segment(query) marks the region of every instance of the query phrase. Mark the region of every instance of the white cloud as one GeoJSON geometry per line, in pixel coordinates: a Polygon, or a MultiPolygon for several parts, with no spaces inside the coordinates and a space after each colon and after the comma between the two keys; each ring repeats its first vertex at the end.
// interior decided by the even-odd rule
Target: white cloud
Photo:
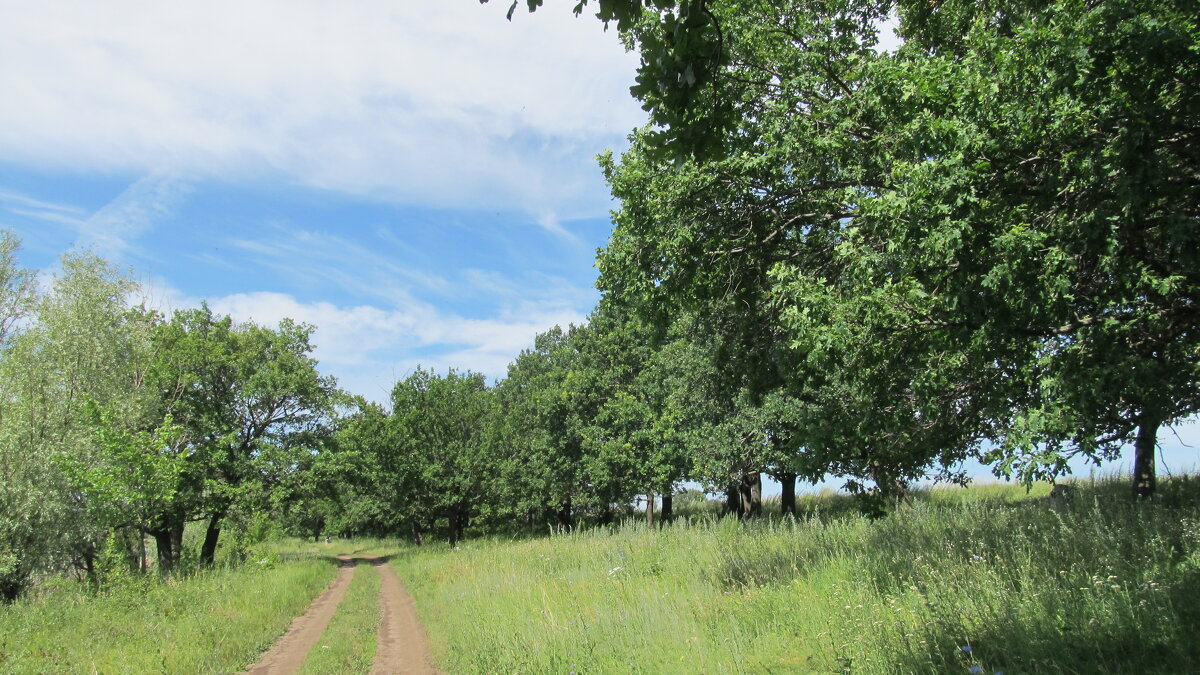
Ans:
{"type": "Polygon", "coordinates": [[[565,307],[535,309],[523,308],[486,319],[469,319],[443,312],[420,302],[390,310],[368,305],[342,307],[326,302],[305,303],[288,294],[264,292],[236,294],[208,300],[214,312],[231,315],[237,321],[251,321],[263,325],[275,325],[285,317],[314,325],[317,329],[314,335],[315,352],[323,371],[337,376],[343,388],[376,400],[385,401],[394,381],[409,375],[419,364],[443,373],[449,367],[483,373],[492,379],[504,376],[508,365],[522,349],[532,346],[535,335],[557,324],[582,323],[583,314],[565,307]],[[412,355],[417,351],[424,353],[420,358],[412,355]]]}
{"type": "Polygon", "coordinates": [[[9,211],[32,217],[43,217],[43,214],[53,214],[57,217],[66,218],[67,222],[78,223],[81,216],[85,215],[85,211],[77,206],[49,202],[32,198],[26,195],[8,190],[0,189],[0,206],[9,211]]]}
{"type": "Polygon", "coordinates": [[[282,177],[306,185],[410,203],[525,210],[542,222],[604,214],[609,202],[591,158],[637,125],[643,116],[627,93],[636,61],[595,18],[574,18],[566,4],[504,21],[505,1],[481,6],[474,0],[328,2],[279,0],[249,3],[226,0],[202,3],[125,2],[4,3],[0,12],[0,153],[10,161],[86,170],[211,174],[230,181],[282,177]]]}
{"type": "MultiPolygon", "coordinates": [[[[175,176],[161,172],[148,175],[136,181],[108,204],[77,224],[78,236],[75,245],[89,249],[113,262],[125,258],[126,252],[135,247],[134,241],[139,237],[169,216],[178,203],[189,191],[188,185],[175,176]]],[[[143,257],[147,255],[145,251],[138,250],[143,257]]]]}

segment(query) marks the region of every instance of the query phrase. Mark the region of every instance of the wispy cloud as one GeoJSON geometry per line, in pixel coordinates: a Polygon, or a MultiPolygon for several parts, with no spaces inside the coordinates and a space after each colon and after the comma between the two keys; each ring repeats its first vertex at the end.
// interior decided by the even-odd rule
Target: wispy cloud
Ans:
{"type": "Polygon", "coordinates": [[[564,220],[605,214],[609,201],[591,156],[622,139],[644,116],[627,94],[636,62],[596,20],[573,17],[566,5],[504,21],[505,3],[463,0],[411,3],[377,0],[333,5],[314,1],[270,0],[249,4],[230,0],[200,4],[121,2],[4,3],[0,16],[0,152],[8,161],[83,170],[152,172],[171,170],[232,180],[262,180],[271,176],[320,188],[428,206],[521,210],[540,220],[546,212],[564,220]]]}
{"type": "Polygon", "coordinates": [[[133,242],[143,234],[169,217],[173,210],[190,190],[187,183],[171,173],[153,173],[136,181],[106,205],[87,218],[78,223],[78,236],[75,243],[78,247],[90,249],[111,261],[122,261],[128,252],[135,251],[144,258],[148,255],[133,242]]]}
{"type": "Polygon", "coordinates": [[[0,205],[9,210],[16,208],[26,208],[38,211],[46,211],[77,216],[85,215],[86,211],[80,207],[72,205],[55,203],[35,199],[23,194],[0,188],[0,205]]]}
{"type": "Polygon", "coordinates": [[[0,209],[13,214],[30,218],[66,225],[77,228],[83,224],[86,211],[74,205],[54,203],[32,198],[26,195],[8,190],[0,189],[0,209]]]}
{"type": "Polygon", "coordinates": [[[458,302],[471,301],[490,313],[532,302],[541,307],[590,307],[595,301],[596,292],[589,286],[581,287],[555,275],[520,268],[520,264],[498,253],[495,262],[515,267],[517,276],[493,269],[457,268],[436,256],[445,255],[445,250],[424,252],[387,231],[375,232],[376,239],[352,239],[331,233],[277,223],[260,237],[231,237],[226,243],[229,248],[249,254],[255,267],[266,268],[295,286],[321,288],[335,287],[356,298],[369,298],[386,306],[409,306],[418,298],[450,300],[458,302]],[[446,270],[447,274],[432,273],[423,270],[431,267],[446,270]]]}
{"type": "Polygon", "coordinates": [[[360,243],[334,234],[293,227],[280,223],[272,227],[270,239],[231,238],[228,243],[232,248],[253,254],[256,265],[274,270],[278,274],[294,279],[296,283],[338,287],[360,297],[369,297],[391,302],[406,302],[411,298],[410,288],[415,287],[427,292],[444,292],[451,283],[439,276],[420,272],[360,243]]]}

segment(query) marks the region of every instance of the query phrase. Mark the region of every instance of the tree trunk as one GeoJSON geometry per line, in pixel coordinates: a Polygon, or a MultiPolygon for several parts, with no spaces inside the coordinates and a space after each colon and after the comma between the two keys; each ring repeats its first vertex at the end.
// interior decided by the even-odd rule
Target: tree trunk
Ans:
{"type": "Polygon", "coordinates": [[[796,474],[788,472],[780,472],[777,477],[781,484],[781,514],[794,516],[796,512],[796,474]]]}
{"type": "Polygon", "coordinates": [[[571,498],[568,496],[556,512],[557,519],[560,525],[564,527],[571,527],[574,525],[573,512],[573,506],[571,498]]]}
{"type": "Polygon", "coordinates": [[[646,524],[648,528],[653,527],[654,523],[655,495],[652,493],[646,495],[647,501],[645,513],[646,524]]]}
{"type": "Polygon", "coordinates": [[[740,503],[739,516],[745,518],[761,515],[761,474],[755,471],[745,473],[739,484],[739,498],[740,503]]]}
{"type": "Polygon", "coordinates": [[[171,532],[169,528],[158,529],[150,530],[150,534],[154,537],[156,543],[159,572],[164,575],[173,571],[175,558],[172,553],[172,541],[171,532]]]}
{"type": "Polygon", "coordinates": [[[665,525],[669,523],[673,517],[673,495],[669,492],[664,492],[662,496],[662,502],[660,516],[660,522],[665,525]]]}
{"type": "Polygon", "coordinates": [[[171,543],[172,569],[178,569],[182,560],[183,548],[183,539],[185,527],[184,521],[181,518],[171,529],[170,533],[171,543]]]}
{"type": "Polygon", "coordinates": [[[410,519],[411,531],[411,540],[414,546],[421,546],[423,543],[423,537],[421,529],[416,519],[410,519]]]}
{"type": "Polygon", "coordinates": [[[455,547],[460,540],[464,539],[464,533],[467,521],[466,506],[459,504],[452,509],[449,519],[450,531],[449,543],[451,547],[455,547]]]}
{"type": "Polygon", "coordinates": [[[94,546],[90,544],[85,544],[81,553],[82,567],[86,580],[94,587],[99,587],[99,578],[97,572],[95,563],[96,559],[96,550],[94,546]]]}
{"type": "Polygon", "coordinates": [[[143,527],[139,527],[138,532],[138,562],[137,569],[139,572],[144,573],[148,571],[148,562],[146,559],[146,549],[145,538],[147,533],[143,527]]]}
{"type": "Polygon", "coordinates": [[[726,493],[726,508],[728,513],[741,517],[741,505],[739,484],[735,482],[730,484],[727,488],[726,493]]]}
{"type": "Polygon", "coordinates": [[[880,462],[876,460],[871,464],[870,475],[876,485],[876,489],[881,500],[879,508],[884,510],[877,514],[881,516],[885,514],[887,509],[895,510],[903,504],[907,504],[909,499],[908,494],[908,485],[903,481],[897,478],[880,462]]]}
{"type": "Polygon", "coordinates": [[[215,560],[215,553],[221,530],[220,528],[221,522],[224,516],[224,511],[220,511],[211,515],[200,554],[200,562],[201,566],[212,566],[215,560]]]}
{"type": "Polygon", "coordinates": [[[1143,414],[1139,421],[1138,433],[1135,442],[1135,453],[1133,475],[1132,495],[1135,500],[1151,499],[1156,491],[1156,475],[1155,456],[1157,432],[1161,422],[1155,417],[1148,414],[1143,414]]]}

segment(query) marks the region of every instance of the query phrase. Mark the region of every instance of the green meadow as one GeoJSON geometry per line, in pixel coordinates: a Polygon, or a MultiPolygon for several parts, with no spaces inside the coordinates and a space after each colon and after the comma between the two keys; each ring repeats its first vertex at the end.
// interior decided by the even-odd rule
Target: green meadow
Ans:
{"type": "Polygon", "coordinates": [[[239,567],[220,569],[162,580],[153,576],[115,581],[99,592],[72,581],[41,588],[37,594],[0,608],[0,673],[236,673],[254,662],[333,579],[337,566],[328,560],[306,559],[279,564],[268,558],[239,567]]]}
{"type": "MultiPolygon", "coordinates": [[[[336,568],[329,556],[392,555],[391,563],[413,596],[444,673],[1183,673],[1200,666],[1200,482],[1183,476],[1165,482],[1153,503],[1129,503],[1123,482],[1080,482],[1071,500],[1051,500],[1048,488],[989,485],[916,491],[911,502],[883,518],[867,518],[842,494],[802,495],[800,517],[780,517],[769,501],[766,516],[748,522],[720,516],[715,503],[693,504],[666,527],[649,529],[635,518],[615,526],[547,532],[540,536],[468,538],[455,549],[436,541],[419,548],[387,539],[339,540],[328,544],[284,538],[260,544],[247,564],[170,578],[117,579],[98,592],[75,582],[47,580],[29,597],[0,609],[0,672],[238,672],[254,661],[332,579],[336,568]]],[[[302,670],[314,673],[365,672],[371,666],[379,620],[379,570],[361,562],[349,591],[302,670]]]]}
{"type": "Polygon", "coordinates": [[[915,495],[912,505],[880,520],[859,516],[841,496],[809,497],[799,519],[768,517],[748,523],[696,512],[663,529],[648,530],[640,524],[566,532],[525,540],[487,539],[463,543],[457,551],[434,545],[402,555],[393,563],[416,599],[442,667],[448,673],[1050,673],[1196,672],[1200,661],[1200,507],[1195,480],[1179,479],[1164,484],[1162,498],[1153,504],[1130,504],[1120,483],[1081,484],[1069,504],[1049,500],[1045,486],[1030,493],[1019,487],[999,486],[927,490],[915,495]]]}

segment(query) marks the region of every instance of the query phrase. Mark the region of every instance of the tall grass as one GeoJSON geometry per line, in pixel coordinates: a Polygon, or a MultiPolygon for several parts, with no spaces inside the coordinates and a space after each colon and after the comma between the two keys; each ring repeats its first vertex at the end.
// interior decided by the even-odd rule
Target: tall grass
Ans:
{"type": "Polygon", "coordinates": [[[310,560],[275,566],[268,561],[239,568],[219,569],[196,575],[160,580],[156,577],[130,578],[96,594],[73,582],[38,597],[0,608],[0,673],[235,672],[254,662],[330,582],[337,567],[329,560],[310,560]]]}
{"type": "Polygon", "coordinates": [[[1059,673],[1196,672],[1200,664],[1200,534],[1200,499],[1195,481],[1183,478],[1162,485],[1162,498],[1151,504],[1128,503],[1125,484],[1081,484],[1073,503],[1059,504],[1017,488],[999,487],[924,491],[911,507],[876,521],[841,510],[840,502],[810,503],[805,517],[747,523],[699,517],[656,531],[636,525],[561,534],[543,540],[469,542],[456,551],[434,548],[404,554],[393,562],[415,597],[442,666],[447,672],[702,673],[848,672],[853,673],[1059,673]]]}

